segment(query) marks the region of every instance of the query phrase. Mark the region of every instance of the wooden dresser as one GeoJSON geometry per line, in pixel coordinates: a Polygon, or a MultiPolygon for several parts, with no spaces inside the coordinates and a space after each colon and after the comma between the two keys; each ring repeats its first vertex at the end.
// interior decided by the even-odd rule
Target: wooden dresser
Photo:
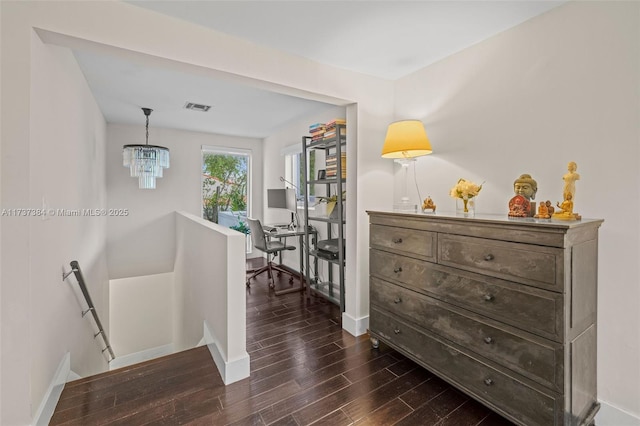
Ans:
{"type": "Polygon", "coordinates": [[[528,218],[509,219],[505,216],[479,216],[472,218],[449,216],[370,211],[370,332],[373,345],[384,342],[507,418],[519,425],[571,425],[592,424],[599,407],[596,396],[597,280],[598,231],[603,220],[557,221],[528,218]]]}

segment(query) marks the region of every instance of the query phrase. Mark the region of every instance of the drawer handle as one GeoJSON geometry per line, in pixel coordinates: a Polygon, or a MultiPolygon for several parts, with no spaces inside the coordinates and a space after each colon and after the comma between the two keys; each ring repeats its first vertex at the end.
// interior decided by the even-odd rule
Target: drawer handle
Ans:
{"type": "Polygon", "coordinates": [[[402,238],[393,238],[392,241],[393,243],[398,244],[402,243],[403,242],[402,238]]]}
{"type": "Polygon", "coordinates": [[[396,328],[395,327],[394,332],[396,335],[401,333],[400,329],[396,328]]]}
{"type": "Polygon", "coordinates": [[[492,379],[488,378],[487,378],[483,380],[485,381],[484,382],[486,386],[491,386],[495,383],[494,382],[492,379]]]}
{"type": "Polygon", "coordinates": [[[494,259],[494,256],[491,254],[487,254],[484,258],[485,261],[490,261],[494,259]]]}
{"type": "Polygon", "coordinates": [[[402,267],[398,267],[394,268],[393,272],[396,273],[402,272],[402,267]]]}
{"type": "Polygon", "coordinates": [[[494,296],[491,294],[485,294],[484,296],[484,300],[488,302],[492,301],[494,300],[494,296]]]}
{"type": "Polygon", "coordinates": [[[396,304],[401,303],[402,299],[400,297],[396,297],[394,300],[395,305],[396,304]]]}
{"type": "Polygon", "coordinates": [[[487,344],[491,344],[493,341],[494,340],[490,337],[486,337],[485,336],[484,341],[487,344]]]}

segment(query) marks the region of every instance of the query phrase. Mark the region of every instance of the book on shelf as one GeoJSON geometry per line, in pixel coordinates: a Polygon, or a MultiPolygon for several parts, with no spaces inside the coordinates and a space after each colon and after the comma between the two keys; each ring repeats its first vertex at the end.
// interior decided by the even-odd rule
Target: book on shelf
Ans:
{"type": "MultiPolygon", "coordinates": [[[[329,140],[335,138],[337,134],[336,131],[337,125],[342,125],[346,126],[346,120],[336,118],[327,123],[314,123],[309,126],[309,132],[312,137],[310,141],[314,142],[322,140],[329,140]]],[[[346,136],[346,127],[341,127],[340,136],[346,136]]]]}
{"type": "MultiPolygon", "coordinates": [[[[337,178],[337,153],[332,153],[327,155],[325,159],[326,173],[327,178],[337,178]]],[[[346,153],[342,151],[341,156],[341,172],[342,178],[346,178],[346,167],[347,169],[346,153]]]]}
{"type": "MultiPolygon", "coordinates": [[[[337,134],[335,127],[334,129],[330,130],[324,132],[324,139],[330,139],[336,137],[336,133],[337,134]]],[[[345,136],[346,134],[346,128],[341,128],[340,131],[340,136],[345,136]]]]}
{"type": "Polygon", "coordinates": [[[338,118],[334,119],[325,124],[325,126],[327,129],[332,128],[337,126],[335,125],[346,125],[346,120],[344,119],[336,119],[338,118]]]}
{"type": "Polygon", "coordinates": [[[322,140],[324,138],[324,134],[326,129],[324,124],[320,123],[317,123],[310,126],[309,131],[310,135],[312,136],[311,140],[314,141],[322,140]]]}
{"type": "MultiPolygon", "coordinates": [[[[337,170],[337,163],[333,162],[331,163],[326,163],[326,167],[327,171],[333,170],[337,170]]],[[[346,161],[343,161],[341,164],[343,170],[346,169],[346,161]]]]}
{"type": "MultiPolygon", "coordinates": [[[[328,179],[332,179],[337,178],[337,171],[329,172],[328,170],[326,173],[326,178],[328,179]]],[[[342,171],[341,175],[342,179],[346,179],[346,170],[342,170],[342,171]]]]}
{"type": "MultiPolygon", "coordinates": [[[[336,167],[337,163],[336,159],[329,159],[331,160],[326,160],[325,163],[327,167],[336,167]]],[[[346,161],[346,157],[342,157],[341,164],[343,168],[346,167],[347,162],[346,161]]]]}
{"type": "MultiPolygon", "coordinates": [[[[327,154],[326,158],[326,162],[337,162],[337,154],[335,153],[330,153],[332,154],[327,154]]],[[[346,159],[346,152],[341,152],[341,157],[343,164],[345,163],[346,159]]]]}

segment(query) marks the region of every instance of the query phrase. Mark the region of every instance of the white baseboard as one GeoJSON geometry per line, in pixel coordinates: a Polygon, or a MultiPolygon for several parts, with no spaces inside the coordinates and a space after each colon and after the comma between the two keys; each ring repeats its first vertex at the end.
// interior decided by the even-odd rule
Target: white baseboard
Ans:
{"type": "Polygon", "coordinates": [[[596,426],[640,426],[640,417],[634,415],[621,409],[600,400],[601,407],[596,416],[596,426]]]}
{"type": "Polygon", "coordinates": [[[369,316],[362,317],[358,319],[352,317],[345,312],[342,315],[342,321],[343,329],[345,330],[354,336],[359,336],[366,333],[369,326],[369,316]]]}
{"type": "Polygon", "coordinates": [[[174,353],[174,348],[173,344],[168,344],[166,345],[160,346],[142,351],[114,358],[109,364],[109,370],[113,370],[160,357],[174,353]]]}
{"type": "Polygon", "coordinates": [[[250,358],[248,353],[244,352],[244,356],[235,360],[225,361],[216,339],[212,335],[206,321],[204,321],[203,329],[203,339],[207,346],[218,369],[224,383],[227,385],[243,379],[249,377],[250,373],[250,358]]]}
{"type": "Polygon", "coordinates": [[[42,425],[48,425],[54,412],[70,371],[70,354],[68,351],[63,357],[38,409],[35,414],[33,424],[37,426],[42,425]]]}
{"type": "Polygon", "coordinates": [[[82,376],[78,375],[78,374],[71,370],[68,375],[66,381],[67,383],[72,381],[77,380],[82,378],[82,376]]]}

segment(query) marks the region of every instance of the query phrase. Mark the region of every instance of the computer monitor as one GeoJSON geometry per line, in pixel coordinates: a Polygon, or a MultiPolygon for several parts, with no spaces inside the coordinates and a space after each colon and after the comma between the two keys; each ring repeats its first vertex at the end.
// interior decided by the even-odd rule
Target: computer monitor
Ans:
{"type": "Polygon", "coordinates": [[[296,193],[294,189],[290,188],[284,189],[268,189],[267,196],[267,204],[268,208],[278,208],[285,209],[291,211],[295,213],[297,210],[297,204],[296,193]]]}
{"type": "Polygon", "coordinates": [[[287,209],[287,204],[286,189],[267,189],[267,204],[268,208],[276,208],[287,209]]]}
{"type": "Polygon", "coordinates": [[[275,208],[284,209],[290,211],[292,217],[290,226],[295,226],[297,214],[297,199],[295,190],[291,188],[287,188],[283,189],[267,189],[267,208],[275,208]]]}

